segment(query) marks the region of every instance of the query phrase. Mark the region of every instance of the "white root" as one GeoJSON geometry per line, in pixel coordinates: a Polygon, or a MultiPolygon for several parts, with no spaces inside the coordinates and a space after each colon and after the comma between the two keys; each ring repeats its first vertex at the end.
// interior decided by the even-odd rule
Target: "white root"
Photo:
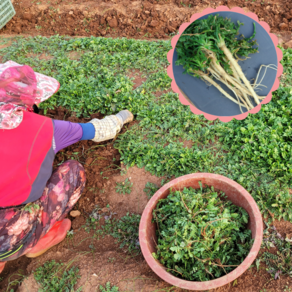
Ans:
{"type": "MultiPolygon", "coordinates": [[[[239,96],[236,91],[231,87],[233,86],[229,86],[228,82],[226,80],[222,80],[222,78],[215,72],[210,68],[208,68],[209,71],[212,75],[213,76],[218,80],[224,84],[231,90],[232,90],[232,91],[236,97],[239,103],[239,98],[243,103],[247,109],[248,109],[248,108],[245,102],[243,101],[242,100],[240,96],[240,99],[239,96]]],[[[241,105],[239,105],[241,113],[243,113],[241,105]]]]}
{"type": "MultiPolygon", "coordinates": [[[[227,74],[225,70],[223,69],[221,65],[217,64],[216,59],[213,59],[211,63],[211,67],[217,72],[220,73],[221,76],[229,82],[236,87],[241,91],[246,93],[247,94],[252,96],[252,95],[248,89],[239,81],[233,77],[227,74]]],[[[252,108],[253,106],[248,99],[248,103],[249,103],[252,108]]]]}
{"type": "Polygon", "coordinates": [[[246,106],[237,101],[232,97],[224,90],[211,78],[206,74],[201,71],[200,71],[195,72],[208,82],[219,90],[222,94],[235,103],[240,105],[240,106],[244,107],[246,106]]]}
{"type": "MultiPolygon", "coordinates": [[[[221,75],[220,75],[211,68],[208,68],[208,70],[212,75],[213,76],[218,80],[224,84],[233,92],[239,102],[239,98],[240,100],[244,105],[245,108],[249,110],[251,109],[246,103],[246,101],[242,97],[240,93],[238,90],[228,83],[227,80],[223,80],[221,75]]],[[[240,109],[243,114],[241,107],[240,105],[240,109]]]]}
{"type": "MultiPolygon", "coordinates": [[[[229,63],[232,71],[233,72],[233,76],[235,77],[237,81],[241,83],[240,77],[239,76],[233,65],[229,63]]],[[[248,94],[246,92],[242,92],[242,94],[245,100],[250,102],[248,103],[251,105],[251,103],[249,99],[248,94]]],[[[251,108],[252,110],[253,106],[251,106],[251,108]]]]}
{"type": "Polygon", "coordinates": [[[257,104],[260,104],[260,102],[253,88],[243,73],[240,67],[235,59],[234,59],[232,54],[226,46],[224,41],[221,37],[221,41],[218,44],[219,47],[224,53],[227,58],[233,66],[237,72],[240,78],[244,83],[249,90],[255,100],[257,104]]]}
{"type": "Polygon", "coordinates": [[[237,101],[231,96],[223,89],[211,78],[208,75],[201,71],[193,72],[199,74],[201,78],[218,89],[225,97],[232,101],[240,106],[240,111],[242,112],[242,106],[249,110],[255,107],[250,101],[249,96],[253,97],[257,104],[267,96],[258,96],[255,91],[258,87],[262,86],[267,87],[261,84],[264,78],[268,68],[272,69],[277,70],[277,66],[272,64],[270,65],[261,65],[255,80],[252,85],[246,78],[237,62],[234,58],[222,39],[218,45],[225,55],[225,61],[228,62],[230,66],[234,76],[228,74],[220,64],[219,64],[215,54],[211,51],[206,49],[204,50],[207,57],[211,59],[211,63],[208,69],[212,76],[229,88],[234,94],[237,99],[237,101]],[[258,81],[260,75],[261,69],[265,66],[265,71],[263,76],[259,82],[258,81]],[[244,83],[243,85],[242,80],[244,83]]]}
{"type": "Polygon", "coordinates": [[[252,84],[253,88],[257,88],[259,86],[265,86],[260,83],[263,81],[263,80],[266,74],[268,68],[270,68],[277,71],[277,66],[273,64],[269,64],[271,65],[261,65],[256,77],[254,84],[253,85],[252,84]],[[265,67],[265,71],[264,74],[261,79],[259,83],[257,83],[261,70],[264,66],[265,67]]]}
{"type": "MultiPolygon", "coordinates": [[[[259,86],[268,87],[260,83],[263,81],[263,80],[266,74],[267,70],[268,68],[269,70],[269,68],[277,71],[277,66],[273,64],[269,64],[271,65],[261,65],[256,77],[256,78],[252,86],[253,86],[254,89],[258,89],[259,86]],[[265,67],[265,71],[264,74],[259,83],[257,83],[257,81],[259,77],[261,70],[264,66],[265,67]]],[[[266,96],[258,96],[259,99],[262,100],[266,98],[266,96]]]]}

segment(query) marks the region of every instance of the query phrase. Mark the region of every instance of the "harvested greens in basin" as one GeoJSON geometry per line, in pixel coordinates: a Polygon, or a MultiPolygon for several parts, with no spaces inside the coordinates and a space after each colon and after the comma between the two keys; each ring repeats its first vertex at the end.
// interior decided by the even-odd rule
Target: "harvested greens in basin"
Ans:
{"type": "Polygon", "coordinates": [[[156,259],[167,268],[167,271],[180,278],[192,281],[208,281],[225,275],[233,270],[244,261],[250,250],[252,241],[251,232],[247,227],[249,217],[246,211],[242,208],[235,205],[227,199],[224,193],[220,191],[216,192],[212,187],[201,188],[199,189],[185,188],[181,191],[171,191],[169,195],[164,199],[160,200],[153,212],[153,216],[154,220],[157,224],[157,252],[152,254],[156,259]]]}

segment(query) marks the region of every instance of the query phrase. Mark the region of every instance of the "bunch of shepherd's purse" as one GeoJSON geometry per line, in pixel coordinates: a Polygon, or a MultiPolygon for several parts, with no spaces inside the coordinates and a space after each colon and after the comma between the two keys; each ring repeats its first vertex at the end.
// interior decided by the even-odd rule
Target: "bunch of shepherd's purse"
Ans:
{"type": "Polygon", "coordinates": [[[249,38],[245,38],[242,34],[240,38],[235,38],[238,37],[240,26],[244,24],[238,21],[238,25],[234,24],[230,19],[212,15],[206,19],[198,20],[189,25],[177,42],[176,49],[178,57],[175,65],[182,65],[187,73],[202,79],[206,82],[216,87],[223,95],[237,104],[239,104],[242,113],[242,106],[249,110],[254,107],[250,99],[251,96],[257,104],[266,97],[260,96],[254,91],[260,86],[264,86],[260,84],[264,77],[258,82],[259,75],[262,68],[271,68],[276,70],[276,65],[262,65],[253,84],[248,81],[237,61],[242,60],[238,56],[248,58],[248,55],[258,52],[256,40],[252,40],[255,36],[256,32],[256,28],[254,23],[254,34],[249,38]],[[214,80],[214,78],[226,85],[235,95],[236,99],[229,94],[219,85],[214,80]]]}
{"type": "Polygon", "coordinates": [[[242,208],[231,203],[222,192],[215,192],[213,188],[204,188],[199,189],[186,188],[182,191],[170,192],[167,198],[160,200],[153,212],[154,221],[157,223],[157,252],[152,255],[166,267],[167,271],[180,278],[192,281],[206,281],[218,278],[230,272],[243,262],[250,250],[251,244],[251,231],[245,228],[249,217],[246,211],[242,208]]]}

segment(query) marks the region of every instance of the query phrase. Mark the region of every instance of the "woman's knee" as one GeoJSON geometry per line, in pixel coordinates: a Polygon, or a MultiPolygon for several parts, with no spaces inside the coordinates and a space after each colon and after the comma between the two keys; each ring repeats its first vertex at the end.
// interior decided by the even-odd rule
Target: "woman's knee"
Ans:
{"type": "Polygon", "coordinates": [[[58,190],[64,189],[63,191],[68,192],[65,190],[69,190],[71,191],[81,186],[83,190],[82,185],[85,185],[86,179],[85,171],[83,166],[77,161],[73,160],[68,160],[60,165],[54,172],[47,184],[50,190],[48,191],[54,190],[56,185],[58,190]]]}
{"type": "Polygon", "coordinates": [[[67,165],[70,169],[80,172],[78,171],[82,171],[85,172],[84,168],[82,164],[75,160],[69,160],[65,162],[60,166],[62,166],[63,164],[67,165]]]}
{"type": "Polygon", "coordinates": [[[71,176],[73,172],[74,177],[80,177],[78,176],[85,177],[85,170],[83,166],[78,161],[74,160],[68,160],[59,166],[56,171],[64,175],[64,176],[69,175],[71,176]]]}

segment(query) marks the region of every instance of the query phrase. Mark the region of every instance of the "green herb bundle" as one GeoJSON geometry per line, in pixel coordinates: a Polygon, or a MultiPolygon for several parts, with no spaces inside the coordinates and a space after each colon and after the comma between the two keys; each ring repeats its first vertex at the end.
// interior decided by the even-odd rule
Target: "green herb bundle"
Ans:
{"type": "MultiPolygon", "coordinates": [[[[244,24],[238,21],[237,25],[233,23],[230,19],[221,17],[218,15],[210,15],[207,19],[198,20],[189,25],[177,42],[176,49],[178,57],[175,65],[182,65],[187,73],[199,78],[214,86],[226,97],[239,105],[241,110],[243,106],[248,110],[252,109],[254,106],[250,99],[251,96],[257,105],[265,97],[258,96],[255,90],[261,84],[257,84],[258,76],[252,86],[248,80],[236,60],[240,60],[239,56],[247,58],[251,54],[258,52],[256,40],[251,40],[255,37],[256,31],[255,23],[252,37],[246,38],[242,35],[238,37],[240,27],[244,24]],[[226,92],[214,79],[221,82],[234,93],[236,99],[226,92]]],[[[260,69],[263,67],[275,69],[272,65],[262,65],[260,69]]]]}
{"type": "Polygon", "coordinates": [[[202,188],[202,185],[200,189],[184,188],[184,191],[171,191],[167,198],[160,200],[156,208],[153,212],[154,221],[157,223],[157,252],[153,254],[154,258],[164,265],[170,273],[177,277],[192,281],[206,281],[218,278],[230,272],[243,262],[250,250],[251,244],[251,231],[246,228],[249,216],[243,208],[236,206],[226,199],[225,193],[217,192],[212,188],[202,188]]]}

